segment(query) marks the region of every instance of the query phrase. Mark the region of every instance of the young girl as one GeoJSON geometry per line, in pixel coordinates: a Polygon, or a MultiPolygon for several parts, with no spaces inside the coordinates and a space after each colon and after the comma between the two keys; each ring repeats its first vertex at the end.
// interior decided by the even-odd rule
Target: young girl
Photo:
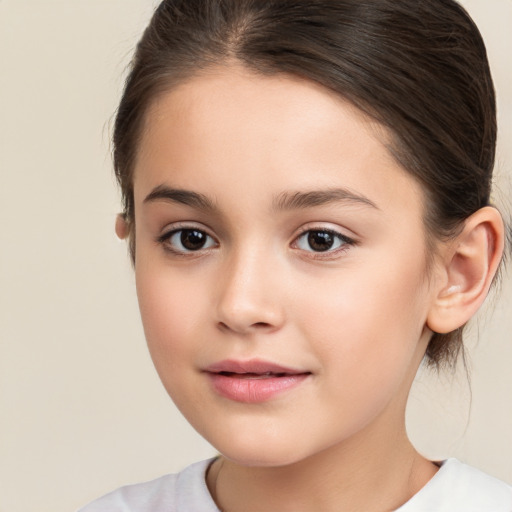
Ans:
{"type": "Polygon", "coordinates": [[[212,460],[196,463],[178,474],[117,490],[84,508],[82,512],[383,511],[512,511],[512,487],[455,460],[429,461],[410,444],[405,431],[405,408],[411,384],[422,360],[436,367],[451,366],[462,347],[462,328],[483,303],[501,262],[505,239],[502,218],[489,201],[496,140],[495,98],[484,45],[477,28],[464,10],[453,0],[165,0],[158,8],[138,47],[117,115],[114,136],[115,169],[123,193],[124,211],[117,220],[116,233],[129,241],[143,323],[151,355],[165,388],[187,419],[221,454],[212,460]]]}

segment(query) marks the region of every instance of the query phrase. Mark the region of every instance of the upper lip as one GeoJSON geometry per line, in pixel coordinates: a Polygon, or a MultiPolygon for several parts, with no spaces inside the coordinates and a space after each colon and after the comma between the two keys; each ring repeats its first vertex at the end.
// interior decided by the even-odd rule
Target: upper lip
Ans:
{"type": "Polygon", "coordinates": [[[252,360],[241,361],[235,360],[226,360],[220,361],[208,366],[204,371],[211,373],[232,373],[243,374],[247,373],[254,374],[282,374],[293,375],[309,373],[311,372],[287,367],[274,363],[262,360],[254,359],[252,360]]]}

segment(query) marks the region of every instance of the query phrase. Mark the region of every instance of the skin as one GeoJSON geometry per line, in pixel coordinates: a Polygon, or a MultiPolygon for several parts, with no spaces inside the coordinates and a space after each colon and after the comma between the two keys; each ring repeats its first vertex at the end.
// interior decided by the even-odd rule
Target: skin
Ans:
{"type": "MultiPolygon", "coordinates": [[[[177,87],[154,101],[147,115],[134,173],[137,293],[149,349],[163,385],[189,422],[222,454],[209,471],[207,481],[212,496],[223,511],[379,511],[395,509],[408,500],[437,472],[437,466],[416,453],[405,433],[405,410],[408,393],[432,333],[427,322],[438,304],[439,289],[449,287],[449,271],[427,272],[422,188],[393,160],[385,146],[386,132],[346,102],[316,84],[286,76],[261,77],[235,65],[211,70],[177,87]],[[302,384],[263,403],[247,404],[230,400],[216,393],[203,369],[224,359],[248,360],[257,358],[309,372],[302,384]],[[283,204],[283,196],[343,188],[346,197],[317,204],[283,204]],[[209,236],[203,250],[184,252],[179,236],[163,236],[172,231],[186,228],[200,230],[209,236]],[[339,232],[333,251],[314,252],[303,233],[308,230],[339,232]],[[208,199],[211,209],[193,202],[161,197],[163,188],[190,191],[208,199]]],[[[124,237],[128,228],[119,220],[117,232],[124,237]]]]}

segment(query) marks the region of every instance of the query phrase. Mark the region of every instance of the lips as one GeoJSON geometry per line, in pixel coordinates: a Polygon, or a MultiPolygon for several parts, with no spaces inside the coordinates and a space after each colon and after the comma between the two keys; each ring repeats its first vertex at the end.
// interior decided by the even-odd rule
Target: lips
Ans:
{"type": "Polygon", "coordinates": [[[222,396],[231,400],[244,403],[257,403],[267,401],[303,383],[311,374],[310,372],[286,367],[269,362],[258,360],[243,361],[225,360],[209,366],[205,370],[215,391],[222,396]]]}

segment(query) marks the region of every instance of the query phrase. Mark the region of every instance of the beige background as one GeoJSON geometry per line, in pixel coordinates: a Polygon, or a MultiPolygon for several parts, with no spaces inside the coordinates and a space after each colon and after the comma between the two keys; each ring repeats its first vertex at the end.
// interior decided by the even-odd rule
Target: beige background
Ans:
{"type": "MultiPolygon", "coordinates": [[[[109,159],[109,121],[116,105],[130,52],[156,2],[147,0],[0,0],[0,512],[66,512],[121,484],[155,477],[212,454],[212,449],[184,422],[161,388],[146,351],[136,305],[132,275],[124,245],[113,236],[113,222],[119,206],[109,159]]],[[[512,483],[512,342],[512,282],[508,276],[493,317],[479,324],[479,341],[472,335],[472,406],[470,415],[468,386],[463,375],[438,378],[422,374],[414,389],[409,416],[410,434],[424,453],[438,459],[452,454],[512,483]]],[[[512,83],[512,0],[465,0],[465,4],[481,28],[487,42],[499,97],[501,138],[498,163],[499,187],[511,197],[512,83]]]]}

